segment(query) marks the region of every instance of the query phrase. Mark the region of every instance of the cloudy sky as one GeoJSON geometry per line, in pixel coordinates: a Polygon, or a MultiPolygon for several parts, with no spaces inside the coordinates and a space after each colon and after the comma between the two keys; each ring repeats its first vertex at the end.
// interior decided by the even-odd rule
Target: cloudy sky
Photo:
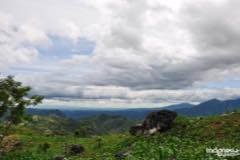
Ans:
{"type": "Polygon", "coordinates": [[[15,75],[16,79],[33,88],[33,93],[44,95],[46,99],[45,104],[70,104],[80,107],[152,107],[184,102],[196,103],[213,98],[227,99],[240,97],[240,0],[234,0],[122,0],[12,0],[0,0],[0,68],[1,76],[15,75]]]}

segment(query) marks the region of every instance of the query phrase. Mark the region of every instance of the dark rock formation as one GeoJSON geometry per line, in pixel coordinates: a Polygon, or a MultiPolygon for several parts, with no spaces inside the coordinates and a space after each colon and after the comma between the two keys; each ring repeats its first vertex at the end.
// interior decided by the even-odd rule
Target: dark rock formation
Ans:
{"type": "Polygon", "coordinates": [[[69,148],[69,153],[72,155],[80,154],[84,152],[84,147],[82,145],[78,144],[72,144],[74,145],[70,145],[69,148]]]}
{"type": "Polygon", "coordinates": [[[53,159],[56,160],[65,160],[64,156],[57,156],[53,159]]]}
{"type": "Polygon", "coordinates": [[[143,128],[142,124],[138,124],[129,128],[131,129],[129,131],[131,135],[141,135],[143,132],[143,128]]]}
{"type": "Polygon", "coordinates": [[[119,160],[125,159],[130,153],[130,151],[128,150],[121,150],[123,151],[119,151],[119,152],[115,154],[115,158],[119,160]]]}
{"type": "Polygon", "coordinates": [[[177,113],[172,111],[166,110],[160,110],[162,111],[154,112],[150,113],[145,119],[143,123],[143,128],[147,130],[149,130],[155,128],[160,131],[163,132],[167,130],[171,127],[172,122],[174,121],[177,116],[177,113]]]}
{"type": "Polygon", "coordinates": [[[171,128],[171,126],[173,122],[177,116],[177,113],[172,111],[166,110],[161,110],[159,111],[150,113],[149,116],[148,114],[142,124],[139,124],[135,126],[132,126],[129,131],[131,135],[143,135],[141,134],[148,135],[153,134],[158,131],[158,132],[162,132],[166,131],[171,128]]]}

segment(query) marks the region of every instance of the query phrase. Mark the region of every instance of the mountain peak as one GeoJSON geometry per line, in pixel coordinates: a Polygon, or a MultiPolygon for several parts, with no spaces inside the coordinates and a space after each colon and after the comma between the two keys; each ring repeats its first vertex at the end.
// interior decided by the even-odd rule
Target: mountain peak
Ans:
{"type": "Polygon", "coordinates": [[[212,99],[202,103],[200,104],[206,104],[211,103],[209,104],[216,103],[221,103],[221,101],[215,98],[216,99],[212,99]]]}

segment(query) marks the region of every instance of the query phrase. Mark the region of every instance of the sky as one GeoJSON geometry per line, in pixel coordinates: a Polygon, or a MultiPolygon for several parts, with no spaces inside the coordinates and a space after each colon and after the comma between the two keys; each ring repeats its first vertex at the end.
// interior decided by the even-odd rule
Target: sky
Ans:
{"type": "Polygon", "coordinates": [[[240,98],[240,16],[240,1],[236,0],[139,0],[100,0],[4,0],[0,0],[0,67],[1,77],[8,75],[14,75],[16,80],[32,87],[32,94],[45,95],[44,105],[62,105],[78,107],[100,107],[104,108],[119,107],[125,108],[138,107],[155,107],[185,102],[197,103],[214,98],[223,99],[240,98]]]}

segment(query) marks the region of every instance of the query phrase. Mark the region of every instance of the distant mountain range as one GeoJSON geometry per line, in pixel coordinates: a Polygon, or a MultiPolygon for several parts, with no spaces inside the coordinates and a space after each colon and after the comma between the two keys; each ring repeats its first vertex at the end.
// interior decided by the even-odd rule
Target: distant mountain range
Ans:
{"type": "Polygon", "coordinates": [[[240,99],[231,100],[221,101],[217,99],[213,99],[208,101],[198,104],[200,105],[196,105],[189,108],[183,108],[174,110],[179,114],[190,116],[201,116],[212,115],[216,115],[224,113],[229,111],[230,112],[235,110],[239,110],[240,108],[240,99]]]}
{"type": "Polygon", "coordinates": [[[31,108],[27,108],[26,112],[29,114],[34,115],[45,116],[54,115],[60,117],[66,117],[65,113],[63,111],[56,109],[47,109],[31,108]]]}
{"type": "Polygon", "coordinates": [[[50,115],[54,115],[62,117],[66,117],[74,119],[80,119],[97,115],[101,115],[104,114],[113,116],[117,116],[117,115],[126,117],[133,120],[140,120],[144,118],[148,113],[159,110],[160,109],[166,109],[170,110],[183,109],[190,108],[194,105],[186,103],[180,103],[182,104],[173,105],[161,108],[144,108],[124,109],[99,109],[85,109],[87,108],[76,110],[69,110],[49,109],[29,108],[28,107],[27,112],[28,114],[46,116],[50,115]]]}
{"type": "Polygon", "coordinates": [[[163,108],[166,109],[171,110],[184,109],[188,109],[193,107],[194,105],[193,104],[185,103],[179,103],[181,104],[171,105],[163,108]]]}
{"type": "Polygon", "coordinates": [[[188,103],[184,103],[158,108],[144,108],[126,109],[112,110],[108,109],[104,110],[92,109],[86,110],[88,109],[74,110],[69,110],[47,109],[37,109],[29,108],[27,109],[27,113],[35,115],[56,115],[62,117],[66,117],[74,119],[79,119],[91,116],[99,115],[103,114],[112,115],[118,115],[126,117],[130,119],[136,120],[140,120],[144,118],[148,113],[158,110],[166,109],[175,111],[179,114],[181,115],[192,116],[198,116],[215,115],[224,113],[228,111],[232,111],[240,109],[240,99],[221,101],[217,99],[214,99],[201,103],[197,105],[193,105],[188,103]]]}

